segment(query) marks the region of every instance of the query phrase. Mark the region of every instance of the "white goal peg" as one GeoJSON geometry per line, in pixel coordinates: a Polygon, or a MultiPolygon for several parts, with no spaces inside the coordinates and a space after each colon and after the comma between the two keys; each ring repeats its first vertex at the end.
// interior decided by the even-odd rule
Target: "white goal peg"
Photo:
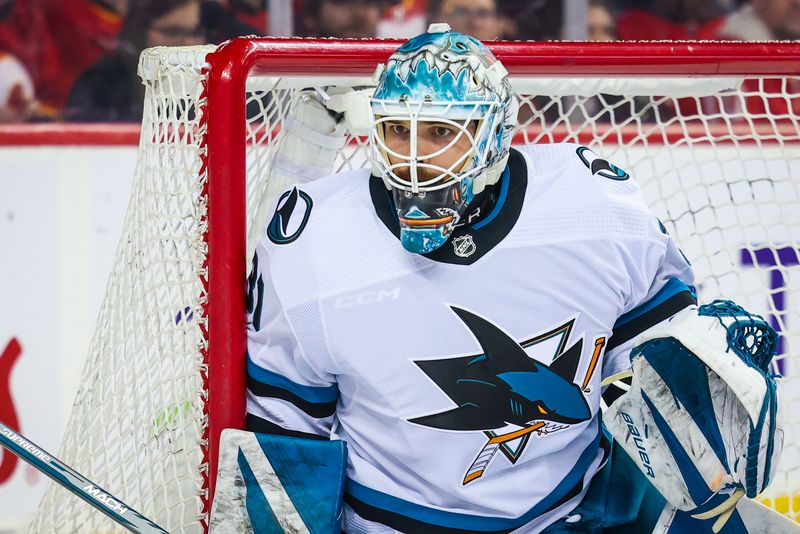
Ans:
{"type": "Polygon", "coordinates": [[[375,71],[373,73],[371,79],[372,81],[376,86],[379,81],[381,76],[386,69],[386,65],[383,63],[379,63],[376,67],[375,71]]]}
{"type": "Polygon", "coordinates": [[[436,33],[446,33],[451,31],[450,25],[446,23],[431,23],[427,29],[427,33],[435,34],[436,33]]]}

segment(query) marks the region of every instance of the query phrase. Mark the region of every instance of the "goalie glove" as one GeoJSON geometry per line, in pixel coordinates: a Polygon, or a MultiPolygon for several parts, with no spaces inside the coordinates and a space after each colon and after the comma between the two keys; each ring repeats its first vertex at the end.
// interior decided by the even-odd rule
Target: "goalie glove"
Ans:
{"type": "Polygon", "coordinates": [[[282,125],[281,137],[278,142],[273,166],[268,184],[268,196],[271,200],[291,185],[307,182],[333,173],[336,156],[345,144],[347,127],[343,115],[329,108],[326,103],[332,97],[322,89],[310,89],[294,93],[289,112],[282,125]]]}
{"type": "Polygon", "coordinates": [[[270,187],[273,198],[289,186],[323,177],[336,171],[336,160],[349,136],[364,136],[368,134],[371,112],[369,103],[374,87],[329,86],[325,88],[306,89],[293,94],[289,112],[283,123],[281,137],[277,146],[270,187]]]}
{"type": "Polygon", "coordinates": [[[717,518],[712,530],[718,532],[733,512],[739,499],[744,496],[753,498],[767,486],[774,475],[783,444],[783,432],[780,422],[777,382],[767,369],[776,349],[778,335],[761,317],[750,314],[730,301],[716,301],[709,305],[687,308],[638,337],[631,353],[632,373],[631,387],[604,412],[603,419],[610,432],[670,505],[701,519],[717,518]]]}

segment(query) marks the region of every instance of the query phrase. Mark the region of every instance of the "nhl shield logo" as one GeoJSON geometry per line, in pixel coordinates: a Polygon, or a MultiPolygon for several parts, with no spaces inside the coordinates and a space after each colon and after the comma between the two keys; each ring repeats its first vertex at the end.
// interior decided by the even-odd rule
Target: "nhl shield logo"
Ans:
{"type": "Polygon", "coordinates": [[[465,258],[471,256],[476,250],[476,246],[471,235],[468,234],[457,238],[453,240],[454,251],[457,256],[465,258]]]}

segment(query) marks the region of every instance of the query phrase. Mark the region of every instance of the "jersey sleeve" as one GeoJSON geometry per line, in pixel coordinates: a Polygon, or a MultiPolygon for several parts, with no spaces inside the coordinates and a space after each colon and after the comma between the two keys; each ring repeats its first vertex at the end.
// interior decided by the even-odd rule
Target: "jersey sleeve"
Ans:
{"type": "Polygon", "coordinates": [[[603,367],[603,378],[627,370],[630,366],[629,355],[635,338],[644,331],[689,306],[697,303],[693,272],[690,264],[660,221],[651,214],[649,225],[645,233],[646,237],[643,241],[627,244],[632,267],[629,275],[631,279],[631,298],[626,304],[624,312],[615,322],[606,350],[603,367]]]}
{"type": "Polygon", "coordinates": [[[255,253],[252,272],[248,279],[247,314],[247,425],[249,431],[322,439],[328,440],[339,395],[334,375],[323,371],[304,353],[275,289],[270,272],[270,256],[265,246],[258,245],[255,253]]]}

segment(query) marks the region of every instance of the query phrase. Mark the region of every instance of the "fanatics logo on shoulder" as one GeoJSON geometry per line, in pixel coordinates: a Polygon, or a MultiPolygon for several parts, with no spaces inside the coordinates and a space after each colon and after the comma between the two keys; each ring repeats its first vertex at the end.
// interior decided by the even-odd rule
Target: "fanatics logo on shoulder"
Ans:
{"type": "Polygon", "coordinates": [[[471,235],[468,234],[454,239],[453,240],[454,253],[460,257],[467,258],[476,252],[476,246],[471,235]]]}
{"type": "Polygon", "coordinates": [[[267,235],[272,242],[279,245],[288,244],[296,240],[305,228],[309,218],[313,204],[311,196],[295,187],[281,195],[274,214],[267,228],[267,235]]]}

